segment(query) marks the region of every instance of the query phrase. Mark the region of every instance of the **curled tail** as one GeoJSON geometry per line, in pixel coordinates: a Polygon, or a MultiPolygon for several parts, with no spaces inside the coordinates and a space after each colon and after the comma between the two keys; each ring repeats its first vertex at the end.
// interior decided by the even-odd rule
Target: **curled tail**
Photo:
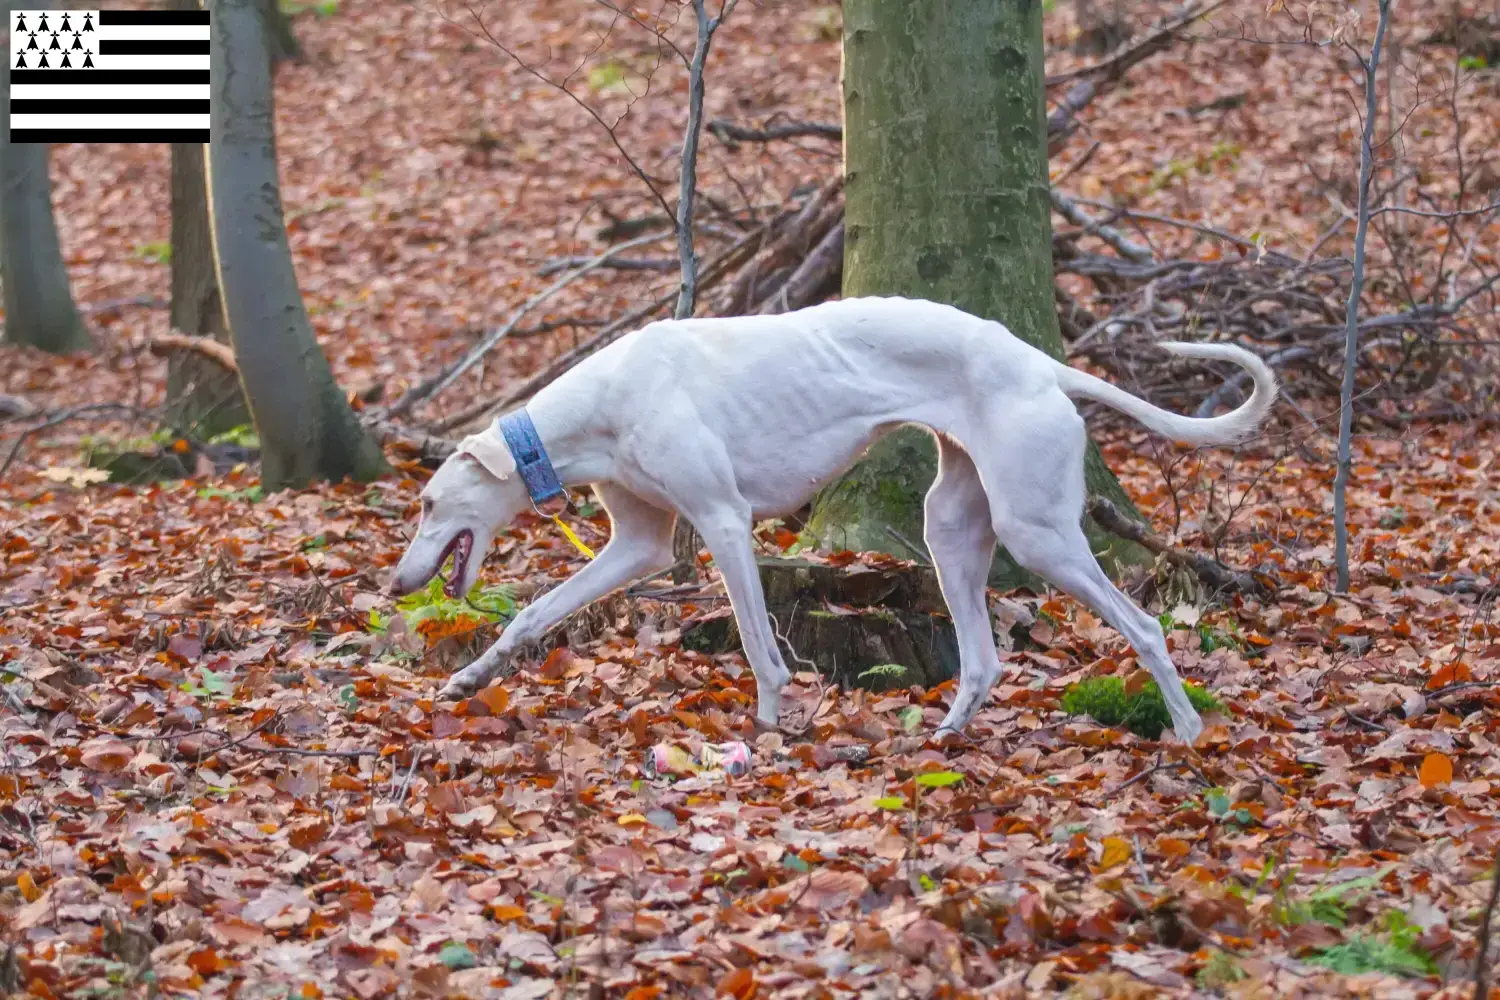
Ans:
{"type": "Polygon", "coordinates": [[[1197,446],[1235,444],[1252,435],[1267,416],[1278,394],[1276,377],[1270,368],[1254,353],[1234,345],[1161,342],[1158,346],[1179,356],[1232,362],[1244,369],[1255,385],[1249,399],[1230,413],[1208,418],[1200,418],[1177,414],[1160,408],[1112,384],[1080,370],[1058,363],[1056,376],[1059,387],[1070,397],[1084,397],[1107,405],[1131,417],[1150,429],[1173,440],[1197,446]]]}

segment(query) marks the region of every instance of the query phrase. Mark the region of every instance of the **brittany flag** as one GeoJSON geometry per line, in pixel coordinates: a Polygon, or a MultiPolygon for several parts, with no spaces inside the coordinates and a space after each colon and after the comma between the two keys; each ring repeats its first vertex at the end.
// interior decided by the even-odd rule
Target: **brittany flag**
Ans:
{"type": "Polygon", "coordinates": [[[53,10],[13,10],[9,15],[9,140],[19,143],[122,142],[208,142],[210,100],[209,11],[150,10],[53,10]]]}

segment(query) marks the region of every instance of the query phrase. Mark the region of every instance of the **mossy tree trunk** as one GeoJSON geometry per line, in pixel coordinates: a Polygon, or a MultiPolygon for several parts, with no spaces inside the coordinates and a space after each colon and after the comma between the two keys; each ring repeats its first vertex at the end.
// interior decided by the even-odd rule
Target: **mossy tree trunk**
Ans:
{"type": "Polygon", "coordinates": [[[296,61],[302,58],[301,46],[291,26],[290,19],[282,8],[279,0],[261,0],[266,26],[266,40],[268,53],[273,64],[285,61],[296,61]]]}
{"type": "MultiPolygon", "coordinates": [[[[204,145],[196,143],[174,143],[171,147],[171,326],[178,332],[229,341],[215,271],[206,182],[204,145]]],[[[178,352],[168,360],[167,398],[172,408],[168,415],[171,425],[205,438],[251,421],[236,375],[195,352],[178,352]]],[[[199,0],[166,0],[165,7],[174,10],[199,10],[199,0]]]]}
{"type": "MultiPolygon", "coordinates": [[[[844,66],[846,237],[843,295],[902,295],[944,302],[1005,324],[1016,336],[1061,359],[1063,347],[1054,305],[1044,99],[1042,5],[1034,0],[975,0],[969,3],[911,3],[906,0],[844,0],[844,66]]],[[[923,496],[936,474],[936,450],[927,432],[904,428],[878,443],[854,469],[816,498],[810,528],[827,543],[912,557],[909,544],[921,545],[923,496]]],[[[1087,469],[1089,489],[1130,507],[1130,501],[1091,445],[1087,469]]],[[[1000,552],[991,575],[997,585],[1022,582],[1014,563],[1000,552]]],[[[1115,561],[1136,559],[1137,552],[1101,532],[1090,531],[1097,548],[1112,547],[1115,561]]]]}
{"type": "MultiPolygon", "coordinates": [[[[4,339],[9,344],[32,346],[58,355],[88,349],[92,343],[72,297],[51,202],[48,145],[9,142],[9,127],[0,127],[0,269],[3,273],[4,339]]],[[[5,25],[0,34],[5,43],[0,69],[0,95],[10,94],[9,28],[11,4],[4,8],[5,25]]],[[[50,7],[50,3],[40,2],[36,8],[50,7]]]]}
{"type": "Polygon", "coordinates": [[[243,387],[262,446],[262,477],[267,488],[299,487],[313,480],[371,479],[386,469],[382,452],[358,423],[316,340],[300,296],[287,239],[279,192],[270,61],[267,57],[265,14],[261,0],[216,0],[211,30],[211,129],[207,155],[211,224],[219,287],[243,387]]]}

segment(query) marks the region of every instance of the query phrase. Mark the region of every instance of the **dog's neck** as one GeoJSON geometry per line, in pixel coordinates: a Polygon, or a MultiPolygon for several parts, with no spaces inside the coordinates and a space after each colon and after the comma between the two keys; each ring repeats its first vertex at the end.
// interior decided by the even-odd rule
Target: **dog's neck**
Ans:
{"type": "Polygon", "coordinates": [[[609,479],[614,466],[614,435],[599,425],[598,409],[592,397],[571,391],[564,378],[542,390],[526,407],[560,482],[566,486],[575,486],[609,479]]]}

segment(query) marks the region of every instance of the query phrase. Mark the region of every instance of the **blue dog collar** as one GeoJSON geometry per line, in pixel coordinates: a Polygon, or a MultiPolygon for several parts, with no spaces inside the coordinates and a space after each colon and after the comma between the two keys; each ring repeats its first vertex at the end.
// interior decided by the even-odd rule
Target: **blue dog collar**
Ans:
{"type": "Polygon", "coordinates": [[[566,493],[548,456],[531,418],[524,407],[498,418],[497,424],[534,505],[539,506],[566,493]]]}

